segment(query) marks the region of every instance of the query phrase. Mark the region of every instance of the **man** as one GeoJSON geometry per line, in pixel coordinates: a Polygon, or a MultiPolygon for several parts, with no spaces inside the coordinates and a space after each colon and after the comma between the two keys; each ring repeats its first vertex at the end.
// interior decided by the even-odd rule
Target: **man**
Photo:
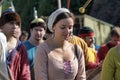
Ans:
{"type": "Polygon", "coordinates": [[[22,31],[22,32],[19,38],[20,41],[23,42],[27,40],[29,35],[27,31],[22,31]]]}
{"type": "Polygon", "coordinates": [[[120,75],[119,77],[120,71],[120,44],[116,45],[116,46],[111,48],[108,52],[105,58],[102,66],[102,70],[100,80],[120,80],[120,75]]]}
{"type": "Polygon", "coordinates": [[[77,36],[73,35],[71,35],[70,39],[69,37],[69,42],[73,43],[71,44],[76,44],[80,46],[82,49],[84,54],[85,60],[85,66],[87,67],[89,62],[88,59],[88,55],[86,54],[89,54],[88,49],[88,47],[85,41],[81,38],[77,36]]]}
{"type": "Polygon", "coordinates": [[[6,11],[2,13],[0,20],[0,26],[2,30],[2,31],[5,35],[7,39],[7,51],[6,56],[7,54],[7,60],[8,70],[10,74],[9,74],[11,79],[14,80],[31,80],[30,77],[29,63],[27,53],[25,48],[23,44],[19,41],[18,40],[19,35],[20,37],[21,27],[21,21],[20,17],[18,13],[14,12],[10,9],[6,10],[6,11]]]}
{"type": "Polygon", "coordinates": [[[89,55],[88,53],[89,61],[87,68],[88,69],[92,69],[97,67],[98,65],[97,53],[96,55],[97,52],[96,52],[94,47],[93,46],[95,41],[94,40],[94,32],[91,28],[87,26],[83,26],[80,30],[78,34],[79,37],[81,38],[87,43],[89,55]]]}
{"type": "Polygon", "coordinates": [[[99,49],[97,55],[100,63],[101,62],[104,60],[104,59],[106,55],[110,48],[111,48],[117,45],[120,41],[120,27],[117,27],[117,26],[113,28],[110,33],[110,38],[109,42],[106,43],[102,45],[99,49]]]}
{"type": "Polygon", "coordinates": [[[32,80],[34,80],[34,72],[33,68],[34,64],[34,58],[36,53],[36,49],[39,44],[43,42],[44,42],[43,38],[45,34],[46,30],[46,26],[45,22],[42,18],[38,18],[36,19],[35,19],[31,22],[30,27],[30,33],[31,33],[30,37],[26,42],[25,40],[24,44],[27,50],[29,60],[30,64],[31,76],[32,80]]]}

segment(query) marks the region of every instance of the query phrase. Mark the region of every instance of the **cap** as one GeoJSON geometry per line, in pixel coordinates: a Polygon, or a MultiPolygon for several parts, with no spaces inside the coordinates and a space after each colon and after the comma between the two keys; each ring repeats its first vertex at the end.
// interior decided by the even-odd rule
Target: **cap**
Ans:
{"type": "Polygon", "coordinates": [[[52,32],[53,32],[53,28],[52,30],[53,24],[58,15],[65,12],[71,13],[70,12],[68,9],[64,8],[60,8],[58,9],[52,13],[51,14],[48,19],[48,23],[47,26],[48,24],[48,29],[52,32]]]}
{"type": "Polygon", "coordinates": [[[82,27],[79,31],[78,36],[80,37],[93,36],[94,36],[94,32],[90,27],[86,26],[82,27]]]}
{"type": "Polygon", "coordinates": [[[46,31],[46,26],[45,21],[41,18],[37,18],[33,20],[30,24],[30,28],[39,27],[37,26],[43,27],[46,31]]]}

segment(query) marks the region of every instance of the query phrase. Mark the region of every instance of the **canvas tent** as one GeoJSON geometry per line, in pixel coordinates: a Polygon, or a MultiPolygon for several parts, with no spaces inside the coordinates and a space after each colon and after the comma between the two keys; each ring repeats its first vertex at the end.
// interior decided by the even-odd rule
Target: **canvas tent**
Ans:
{"type": "Polygon", "coordinates": [[[94,30],[95,34],[95,38],[96,42],[95,41],[96,45],[100,45],[108,41],[109,37],[109,36],[111,29],[114,25],[107,23],[101,20],[95,18],[88,15],[83,15],[81,16],[76,16],[77,21],[76,19],[76,24],[79,24],[79,26],[75,26],[74,30],[74,34],[77,35],[80,28],[84,26],[86,26],[90,27],[94,30]]]}

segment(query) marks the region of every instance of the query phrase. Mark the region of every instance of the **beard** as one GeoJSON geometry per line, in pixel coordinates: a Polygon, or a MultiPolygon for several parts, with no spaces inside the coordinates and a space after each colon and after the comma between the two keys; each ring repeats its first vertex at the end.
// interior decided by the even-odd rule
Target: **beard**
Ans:
{"type": "Polygon", "coordinates": [[[40,41],[42,39],[40,38],[35,38],[36,41],[40,41]]]}

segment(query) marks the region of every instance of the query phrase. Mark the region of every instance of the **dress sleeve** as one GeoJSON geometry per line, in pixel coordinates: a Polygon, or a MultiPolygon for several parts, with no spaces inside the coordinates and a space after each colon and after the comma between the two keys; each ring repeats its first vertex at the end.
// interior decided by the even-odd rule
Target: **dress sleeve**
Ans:
{"type": "Polygon", "coordinates": [[[47,58],[48,58],[45,50],[42,45],[39,45],[37,48],[35,59],[34,64],[35,76],[35,80],[48,80],[47,66],[47,58]]]}
{"type": "Polygon", "coordinates": [[[78,72],[76,78],[76,80],[86,80],[86,75],[85,68],[85,64],[84,55],[82,50],[80,46],[77,46],[79,56],[78,59],[78,72]]]}

